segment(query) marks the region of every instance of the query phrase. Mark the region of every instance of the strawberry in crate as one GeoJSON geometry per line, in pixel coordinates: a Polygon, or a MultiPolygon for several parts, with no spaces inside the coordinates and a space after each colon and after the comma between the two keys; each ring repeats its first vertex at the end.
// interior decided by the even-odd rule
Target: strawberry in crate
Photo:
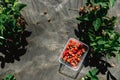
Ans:
{"type": "Polygon", "coordinates": [[[80,63],[82,55],[85,53],[85,47],[83,43],[78,41],[74,39],[70,39],[66,45],[66,46],[62,54],[62,59],[66,64],[67,62],[70,66],[74,67],[78,66],[79,62],[80,63]]]}

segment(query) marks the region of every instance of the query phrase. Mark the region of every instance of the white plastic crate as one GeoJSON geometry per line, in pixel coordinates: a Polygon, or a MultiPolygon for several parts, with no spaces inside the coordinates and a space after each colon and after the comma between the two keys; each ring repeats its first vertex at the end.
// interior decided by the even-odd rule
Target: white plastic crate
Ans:
{"type": "MultiPolygon", "coordinates": [[[[88,45],[87,45],[84,43],[73,38],[70,38],[66,44],[63,50],[60,55],[59,60],[59,62],[71,69],[75,71],[78,71],[81,67],[85,58],[87,54],[89,49],[88,45]],[[84,46],[85,51],[80,58],[80,60],[76,66],[74,67],[69,63],[64,61],[62,58],[63,54],[65,51],[67,46],[70,42],[71,41],[76,42],[78,44],[82,44],[83,48],[84,46]]],[[[79,48],[78,50],[80,50],[79,48]]],[[[77,52],[76,51],[76,53],[77,53],[77,52]]]]}

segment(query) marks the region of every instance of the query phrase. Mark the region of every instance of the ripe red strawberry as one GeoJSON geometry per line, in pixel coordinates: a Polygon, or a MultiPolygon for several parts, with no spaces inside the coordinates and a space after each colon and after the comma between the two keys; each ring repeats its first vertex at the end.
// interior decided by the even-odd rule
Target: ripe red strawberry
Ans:
{"type": "Polygon", "coordinates": [[[85,50],[83,47],[81,50],[84,54],[85,50]]]}
{"type": "Polygon", "coordinates": [[[77,58],[78,63],[80,60],[80,58],[77,58]]]}
{"type": "Polygon", "coordinates": [[[80,49],[77,53],[79,55],[83,54],[82,53],[80,49]]]}
{"type": "Polygon", "coordinates": [[[72,54],[73,58],[75,55],[76,54],[72,54]]]}
{"type": "Polygon", "coordinates": [[[76,64],[72,62],[73,63],[69,63],[74,67],[76,66],[76,64]]]}
{"type": "Polygon", "coordinates": [[[70,58],[69,59],[68,57],[67,62],[70,63],[70,58]]]}

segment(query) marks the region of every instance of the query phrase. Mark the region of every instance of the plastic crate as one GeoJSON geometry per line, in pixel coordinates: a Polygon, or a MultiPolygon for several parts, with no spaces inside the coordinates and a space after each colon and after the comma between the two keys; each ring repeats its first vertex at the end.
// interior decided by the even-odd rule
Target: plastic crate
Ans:
{"type": "MultiPolygon", "coordinates": [[[[83,62],[88,52],[89,48],[88,45],[86,45],[86,44],[73,38],[70,38],[66,44],[62,52],[61,53],[59,58],[59,62],[71,69],[72,69],[72,70],[77,71],[80,69],[83,63],[83,62]],[[78,57],[73,59],[75,61],[76,60],[77,61],[77,65],[76,66],[74,66],[69,62],[68,61],[65,61],[65,59],[63,59],[66,53],[68,55],[69,54],[69,57],[71,57],[71,56],[74,57],[74,55],[78,55],[78,51],[83,51],[81,50],[82,49],[84,48],[84,52],[81,54],[81,56],[77,56],[78,57]],[[77,47],[77,49],[76,52],[72,52],[72,49],[74,48],[77,47]],[[78,61],[76,60],[78,58],[79,59],[80,58],[80,61],[78,61]],[[70,44],[72,44],[72,46],[69,46],[70,44]],[[65,52],[66,50],[67,52],[65,52]],[[71,54],[69,54],[71,52],[71,54]],[[69,47],[68,46],[69,46],[69,47]],[[73,56],[72,55],[73,55],[73,56]]],[[[71,61],[72,61],[72,58],[71,58],[71,61]]],[[[65,56],[68,57],[68,56],[65,56]]],[[[70,58],[69,58],[70,61],[70,58]]],[[[75,56],[76,57],[76,56],[75,56]]]]}

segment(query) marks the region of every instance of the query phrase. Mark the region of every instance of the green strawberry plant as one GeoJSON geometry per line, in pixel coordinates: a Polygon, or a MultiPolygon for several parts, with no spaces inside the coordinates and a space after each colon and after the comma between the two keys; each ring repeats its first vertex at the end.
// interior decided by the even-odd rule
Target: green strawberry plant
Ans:
{"type": "Polygon", "coordinates": [[[21,43],[21,38],[24,31],[26,22],[25,21],[20,12],[26,5],[18,2],[18,0],[0,0],[0,47],[3,46],[1,47],[5,46],[3,47],[8,48],[12,46],[13,46],[17,48],[19,48],[21,43]]]}
{"type": "Polygon", "coordinates": [[[86,6],[80,8],[79,12],[80,16],[76,19],[80,21],[80,31],[82,35],[79,36],[81,41],[87,42],[90,47],[91,54],[92,53],[100,57],[103,56],[105,57],[106,56],[109,58],[114,56],[118,54],[119,55],[118,58],[119,62],[120,60],[120,50],[119,52],[120,44],[120,34],[115,31],[114,28],[117,18],[117,17],[114,16],[110,17],[107,15],[108,11],[114,4],[116,0],[86,0],[86,6]]]}
{"type": "Polygon", "coordinates": [[[11,74],[7,74],[4,78],[4,79],[1,80],[16,80],[15,76],[11,74]]]}
{"type": "Polygon", "coordinates": [[[83,78],[82,76],[81,80],[99,80],[97,76],[95,75],[98,73],[98,69],[96,68],[95,68],[92,70],[87,72],[87,73],[83,78]]]}
{"type": "MultiPolygon", "coordinates": [[[[79,12],[79,17],[75,18],[80,21],[79,26],[79,34],[78,31],[76,32],[77,36],[81,39],[80,40],[86,43],[90,46],[90,53],[91,53],[93,57],[97,57],[99,58],[106,57],[104,58],[109,57],[107,58],[115,57],[117,54],[119,63],[120,61],[120,35],[119,33],[115,31],[115,26],[117,19],[118,18],[114,16],[110,17],[108,16],[108,12],[111,7],[113,7],[116,1],[117,0],[86,0],[86,5],[82,7],[80,7],[79,12]]],[[[91,70],[93,71],[89,71],[86,75],[88,76],[81,79],[86,80],[98,80],[97,76],[95,76],[97,75],[93,73],[96,71],[97,73],[97,70],[91,70]]]]}

